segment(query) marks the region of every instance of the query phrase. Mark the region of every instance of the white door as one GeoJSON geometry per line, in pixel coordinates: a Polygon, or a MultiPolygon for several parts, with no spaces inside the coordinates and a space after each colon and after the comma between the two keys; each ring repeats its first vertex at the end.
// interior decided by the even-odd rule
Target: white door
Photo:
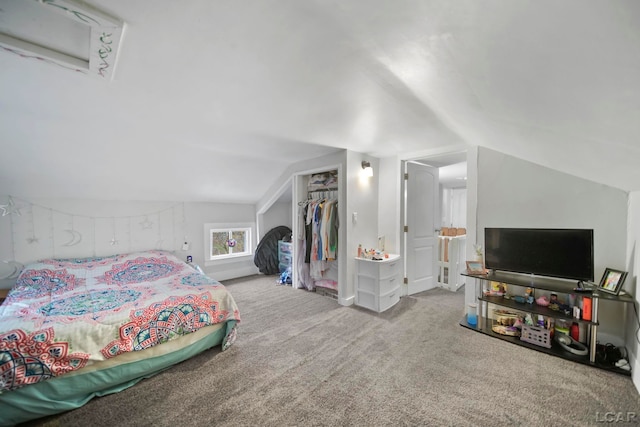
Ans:
{"type": "Polygon", "coordinates": [[[406,221],[405,236],[406,248],[405,252],[406,260],[406,275],[408,286],[407,293],[410,295],[436,287],[438,238],[437,223],[439,183],[439,172],[437,168],[414,162],[405,162],[406,182],[405,203],[406,221]]]}

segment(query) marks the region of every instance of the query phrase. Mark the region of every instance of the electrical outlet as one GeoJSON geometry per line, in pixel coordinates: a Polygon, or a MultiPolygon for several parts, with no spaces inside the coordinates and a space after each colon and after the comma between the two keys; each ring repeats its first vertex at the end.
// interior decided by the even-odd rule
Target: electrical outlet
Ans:
{"type": "Polygon", "coordinates": [[[190,246],[188,242],[185,241],[182,246],[182,250],[184,251],[188,251],[190,246]]]}

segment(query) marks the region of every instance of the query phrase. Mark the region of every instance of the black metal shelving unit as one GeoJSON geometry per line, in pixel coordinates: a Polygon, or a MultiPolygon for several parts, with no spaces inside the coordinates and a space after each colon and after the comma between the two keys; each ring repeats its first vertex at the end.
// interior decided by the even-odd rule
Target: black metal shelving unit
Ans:
{"type": "Polygon", "coordinates": [[[534,350],[583,364],[610,371],[631,377],[631,372],[614,366],[606,365],[597,362],[595,356],[598,321],[598,304],[600,300],[605,300],[624,303],[634,303],[633,298],[629,294],[615,295],[602,293],[591,287],[590,292],[581,294],[593,298],[591,320],[577,319],[570,315],[535,304],[521,303],[499,296],[484,295],[482,283],[499,282],[505,284],[531,288],[535,290],[542,290],[557,293],[575,293],[576,283],[563,280],[536,276],[501,272],[492,272],[484,275],[461,273],[464,276],[481,280],[479,301],[484,308],[484,314],[479,315],[477,325],[468,325],[465,315],[460,322],[461,326],[484,334],[534,350]],[[564,350],[559,344],[553,341],[550,349],[523,341],[518,337],[499,334],[492,330],[492,319],[488,318],[488,303],[518,311],[581,323],[586,325],[590,328],[589,341],[589,354],[585,356],[580,356],[564,350]]]}

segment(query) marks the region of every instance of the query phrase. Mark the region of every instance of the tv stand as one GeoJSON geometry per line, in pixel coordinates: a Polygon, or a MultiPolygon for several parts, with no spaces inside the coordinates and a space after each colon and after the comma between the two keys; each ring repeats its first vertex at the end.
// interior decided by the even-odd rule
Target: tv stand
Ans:
{"type": "MultiPolygon", "coordinates": [[[[596,361],[596,346],[597,338],[599,301],[604,300],[625,303],[634,303],[633,298],[629,294],[617,295],[598,293],[596,287],[585,287],[583,281],[578,282],[578,288],[575,287],[575,282],[550,277],[520,274],[492,270],[487,274],[475,274],[461,273],[467,277],[477,279],[478,299],[480,310],[477,325],[469,325],[466,320],[466,316],[461,320],[460,325],[484,334],[522,346],[566,359],[629,376],[631,372],[613,366],[603,365],[596,361]],[[498,334],[492,330],[492,320],[489,316],[489,304],[531,314],[565,320],[570,323],[574,322],[587,327],[588,357],[578,356],[562,348],[558,343],[552,340],[550,349],[523,341],[518,337],[498,334]],[[592,303],[591,320],[577,319],[573,317],[572,313],[567,314],[561,311],[557,311],[538,305],[535,301],[533,304],[517,302],[513,299],[508,299],[501,296],[486,295],[485,291],[492,281],[525,288],[532,288],[535,299],[544,293],[569,294],[580,294],[591,293],[592,303]]],[[[508,292],[514,295],[521,295],[525,292],[523,288],[522,292],[508,292]]]]}
{"type": "MultiPolygon", "coordinates": [[[[593,288],[591,287],[585,287],[583,281],[579,281],[573,291],[580,294],[588,293],[592,293],[593,292],[593,288]]],[[[594,285],[590,285],[590,286],[594,286],[595,284],[594,285]]]]}

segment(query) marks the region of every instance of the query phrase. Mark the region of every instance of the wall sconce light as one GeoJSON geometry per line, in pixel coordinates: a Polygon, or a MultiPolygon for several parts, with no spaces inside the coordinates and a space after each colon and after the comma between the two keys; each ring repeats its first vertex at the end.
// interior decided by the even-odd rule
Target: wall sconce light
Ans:
{"type": "Polygon", "coordinates": [[[373,169],[368,161],[362,161],[362,165],[363,173],[362,171],[363,176],[370,177],[374,176],[373,175],[373,169]]]}

